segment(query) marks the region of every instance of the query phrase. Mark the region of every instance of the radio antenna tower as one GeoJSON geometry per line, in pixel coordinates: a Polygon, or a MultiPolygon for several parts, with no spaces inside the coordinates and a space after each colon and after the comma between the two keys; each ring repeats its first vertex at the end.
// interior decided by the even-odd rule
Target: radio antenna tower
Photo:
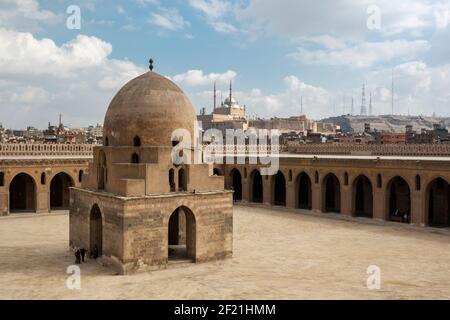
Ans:
{"type": "Polygon", "coordinates": [[[367,115],[366,105],[365,88],[365,84],[364,82],[362,89],[362,95],[361,110],[360,114],[363,115],[367,115]]]}
{"type": "Polygon", "coordinates": [[[303,96],[301,96],[301,114],[299,115],[303,115],[303,96]]]}
{"type": "Polygon", "coordinates": [[[372,92],[370,92],[369,107],[369,115],[373,115],[372,100],[372,92]]]}
{"type": "Polygon", "coordinates": [[[391,96],[391,100],[392,98],[391,103],[392,115],[394,115],[394,69],[392,69],[392,81],[391,96]]]}
{"type": "Polygon", "coordinates": [[[354,98],[352,95],[351,104],[351,114],[353,117],[354,113],[354,98]]]}

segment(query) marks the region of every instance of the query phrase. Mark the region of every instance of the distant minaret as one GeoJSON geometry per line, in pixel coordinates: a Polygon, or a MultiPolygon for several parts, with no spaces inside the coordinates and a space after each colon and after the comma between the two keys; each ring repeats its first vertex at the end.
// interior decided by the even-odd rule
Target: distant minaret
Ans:
{"type": "Polygon", "coordinates": [[[303,115],[303,98],[301,95],[301,114],[299,115],[303,115]]]}
{"type": "Polygon", "coordinates": [[[361,109],[360,114],[363,115],[367,115],[366,105],[365,90],[365,82],[363,85],[362,92],[362,96],[361,109]]]}
{"type": "Polygon", "coordinates": [[[231,108],[232,102],[232,82],[230,79],[230,85],[229,100],[229,104],[231,108]]]}
{"type": "Polygon", "coordinates": [[[392,69],[392,80],[391,97],[392,101],[391,102],[392,115],[394,115],[394,69],[392,69]]]}
{"type": "Polygon", "coordinates": [[[214,82],[214,106],[213,104],[214,108],[214,112],[216,109],[216,102],[217,98],[216,91],[216,82],[214,82]]]}
{"type": "Polygon", "coordinates": [[[370,92],[369,108],[369,115],[372,115],[373,114],[372,103],[372,92],[370,92]]]}

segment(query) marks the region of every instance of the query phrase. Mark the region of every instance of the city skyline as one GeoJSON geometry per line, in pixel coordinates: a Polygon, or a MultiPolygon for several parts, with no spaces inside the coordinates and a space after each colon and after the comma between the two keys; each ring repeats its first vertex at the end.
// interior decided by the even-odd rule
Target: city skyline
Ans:
{"type": "Polygon", "coordinates": [[[444,41],[449,34],[449,1],[407,1],[400,7],[385,1],[363,1],[350,5],[344,1],[322,1],[319,5],[305,1],[277,2],[261,0],[233,1],[204,0],[174,1],[141,0],[108,2],[102,1],[78,1],[81,17],[80,29],[68,29],[67,21],[74,11],[68,10],[72,3],[65,1],[51,2],[6,0],[0,7],[0,39],[4,47],[0,52],[0,117],[4,127],[19,128],[28,125],[44,128],[52,114],[63,113],[67,126],[76,127],[103,122],[103,115],[116,90],[133,77],[148,71],[148,59],[153,58],[155,70],[176,82],[187,94],[198,111],[205,107],[209,113],[213,107],[213,82],[217,83],[218,94],[226,97],[229,80],[233,81],[237,100],[248,107],[248,116],[283,117],[299,114],[301,109],[311,118],[319,119],[350,112],[352,97],[357,106],[361,100],[361,86],[366,83],[366,99],[372,94],[373,114],[390,114],[392,106],[392,73],[395,78],[395,114],[416,114],[449,116],[448,80],[450,76],[449,45],[444,41]],[[379,9],[379,27],[375,18],[379,9]]]}

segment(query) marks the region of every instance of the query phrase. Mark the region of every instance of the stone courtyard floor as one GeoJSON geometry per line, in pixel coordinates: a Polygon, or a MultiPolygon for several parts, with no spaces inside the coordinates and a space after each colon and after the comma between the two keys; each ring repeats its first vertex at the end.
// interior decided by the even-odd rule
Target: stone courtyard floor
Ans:
{"type": "Polygon", "coordinates": [[[171,267],[165,270],[128,276],[117,276],[94,260],[81,265],[82,290],[70,290],[66,288],[66,268],[74,262],[72,254],[68,249],[68,213],[55,213],[44,215],[18,215],[0,218],[0,299],[238,299],[450,299],[450,232],[360,219],[344,219],[327,217],[322,214],[309,214],[305,212],[242,206],[236,206],[234,210],[234,257],[224,261],[171,267]],[[366,285],[368,275],[366,271],[369,265],[377,265],[381,270],[381,290],[369,290],[366,285]]]}

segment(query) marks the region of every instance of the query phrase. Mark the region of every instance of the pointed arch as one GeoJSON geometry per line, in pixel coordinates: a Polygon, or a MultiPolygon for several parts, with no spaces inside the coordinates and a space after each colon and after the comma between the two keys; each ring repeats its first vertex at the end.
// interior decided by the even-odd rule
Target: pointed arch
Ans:
{"type": "Polygon", "coordinates": [[[312,185],[311,180],[309,176],[306,172],[302,172],[297,176],[295,185],[296,187],[296,208],[311,210],[312,208],[312,185]]]}
{"type": "Polygon", "coordinates": [[[50,210],[66,210],[69,208],[70,200],[70,192],[69,188],[74,186],[73,178],[65,172],[61,172],[55,175],[54,175],[50,183],[50,210]]]}
{"type": "Polygon", "coordinates": [[[36,183],[33,177],[25,173],[19,173],[12,179],[9,188],[9,212],[15,213],[16,212],[36,212],[36,183]]]}
{"type": "Polygon", "coordinates": [[[370,180],[366,175],[360,175],[354,179],[352,190],[352,212],[354,216],[361,217],[373,218],[373,191],[372,184],[370,180]]]}
{"type": "Polygon", "coordinates": [[[341,189],[339,180],[335,174],[329,173],[323,178],[322,185],[322,212],[326,212],[341,213],[341,189]]]}

